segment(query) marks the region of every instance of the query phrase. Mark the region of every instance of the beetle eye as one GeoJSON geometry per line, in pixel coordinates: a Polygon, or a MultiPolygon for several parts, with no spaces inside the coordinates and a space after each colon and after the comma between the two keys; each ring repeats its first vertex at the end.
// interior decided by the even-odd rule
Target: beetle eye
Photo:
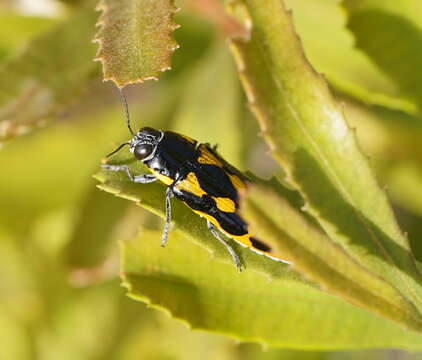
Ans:
{"type": "Polygon", "coordinates": [[[148,144],[141,144],[137,146],[136,146],[134,150],[134,154],[135,158],[139,160],[143,160],[150,156],[154,149],[152,145],[148,144]]]}

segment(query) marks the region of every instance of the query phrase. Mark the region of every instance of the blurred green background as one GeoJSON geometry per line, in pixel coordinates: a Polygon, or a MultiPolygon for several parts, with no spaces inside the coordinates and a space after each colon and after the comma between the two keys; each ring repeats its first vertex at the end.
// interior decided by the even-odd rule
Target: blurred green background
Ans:
{"type": "MultiPolygon", "coordinates": [[[[377,350],[330,352],[264,349],[255,344],[240,344],[227,337],[188,329],[186,325],[125,296],[125,290],[119,284],[119,242],[134,236],[140,226],[160,230],[162,221],[133,204],[99,191],[92,176],[98,169],[101,158],[129,135],[124,124],[123,111],[116,89],[111,83],[102,83],[100,65],[92,61],[97,46],[91,43],[97,15],[88,1],[2,0],[0,6],[0,120],[12,119],[12,126],[0,124],[5,141],[0,155],[0,359],[319,359],[422,359],[422,354],[411,354],[398,350],[377,350]],[[51,62],[51,51],[62,53],[61,61],[51,62]],[[43,87],[36,83],[36,78],[43,78],[48,86],[43,87]],[[3,104],[15,101],[13,110],[3,104]],[[27,132],[13,140],[8,138],[27,132]]],[[[326,76],[334,92],[343,104],[348,121],[356,130],[361,148],[370,158],[381,185],[386,186],[401,226],[407,233],[416,257],[422,261],[422,245],[418,240],[422,235],[422,121],[420,109],[420,93],[405,81],[400,82],[407,70],[389,72],[390,65],[362,37],[358,49],[346,22],[346,13],[338,0],[290,0],[286,3],[293,9],[295,23],[311,63],[326,76]]],[[[218,143],[220,151],[231,163],[265,177],[271,176],[274,166],[263,143],[257,135],[258,128],[248,110],[223,34],[228,24],[217,15],[210,15],[198,2],[185,0],[176,20],[183,26],[175,33],[181,48],[173,56],[173,70],[164,74],[158,83],[152,82],[126,89],[136,127],[149,125],[186,133],[202,142],[218,143]]],[[[410,31],[405,25],[391,31],[400,34],[404,53],[410,31]]],[[[370,25],[358,16],[350,19],[350,28],[361,29],[370,25]]],[[[420,47],[409,65],[410,71],[422,64],[420,47]]]]}

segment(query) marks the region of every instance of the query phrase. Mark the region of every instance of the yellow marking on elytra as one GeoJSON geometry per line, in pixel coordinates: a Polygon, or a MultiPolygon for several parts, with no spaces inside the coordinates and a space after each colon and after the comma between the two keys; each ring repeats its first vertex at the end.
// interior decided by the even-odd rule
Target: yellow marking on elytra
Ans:
{"type": "Polygon", "coordinates": [[[190,172],[185,179],[177,183],[175,186],[178,190],[183,190],[187,192],[191,193],[199,197],[206,194],[206,192],[202,189],[196,176],[194,172],[190,172]]]}
{"type": "Polygon", "coordinates": [[[199,163],[204,164],[216,165],[220,167],[224,167],[223,166],[222,162],[218,159],[211,153],[209,151],[205,145],[201,144],[199,147],[200,155],[197,160],[199,163]]]}
{"type": "Polygon", "coordinates": [[[208,220],[225,235],[230,238],[242,245],[247,247],[256,253],[262,255],[268,256],[271,258],[281,260],[285,262],[286,260],[279,256],[269,252],[261,250],[253,246],[250,239],[253,235],[249,232],[243,235],[233,235],[229,233],[222,229],[217,220],[213,217],[203,212],[196,210],[190,209],[197,214],[204,218],[208,220]]]}
{"type": "Polygon", "coordinates": [[[172,184],[175,181],[169,177],[168,177],[157,172],[149,168],[150,171],[156,176],[158,180],[162,182],[168,186],[172,184]]]}
{"type": "Polygon", "coordinates": [[[233,235],[227,232],[221,227],[216,219],[210,215],[205,213],[198,210],[193,210],[192,208],[193,211],[202,217],[208,220],[217,228],[224,234],[228,237],[233,239],[238,242],[239,242],[248,247],[253,248],[252,244],[250,240],[251,235],[249,233],[242,235],[233,235]]]}
{"type": "Polygon", "coordinates": [[[252,245],[251,241],[250,240],[251,235],[249,233],[242,235],[231,235],[224,232],[228,236],[236,241],[241,243],[245,245],[250,248],[254,248],[255,249],[252,245]]]}
{"type": "Polygon", "coordinates": [[[193,144],[196,144],[197,142],[197,141],[185,135],[179,134],[178,135],[187,141],[193,144]]]}
{"type": "Polygon", "coordinates": [[[237,191],[238,190],[246,187],[245,183],[236,175],[228,174],[229,177],[231,182],[237,191]]]}
{"type": "Polygon", "coordinates": [[[229,198],[225,197],[211,197],[215,200],[217,208],[222,211],[225,212],[235,212],[236,208],[236,205],[234,201],[229,198]]]}

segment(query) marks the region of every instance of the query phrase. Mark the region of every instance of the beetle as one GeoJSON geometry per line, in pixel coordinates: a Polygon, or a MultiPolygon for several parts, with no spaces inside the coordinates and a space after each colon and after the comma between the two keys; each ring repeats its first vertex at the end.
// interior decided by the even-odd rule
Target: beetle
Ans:
{"type": "Polygon", "coordinates": [[[125,106],[127,126],[133,138],[128,142],[120,145],[116,150],[109,154],[107,158],[120,150],[123,146],[128,145],[130,151],[136,159],[144,163],[151,173],[138,175],[133,175],[127,165],[119,165],[103,164],[102,168],[113,171],[124,171],[132,182],[144,184],[159,180],[167,186],[165,199],[166,219],[161,241],[162,247],[167,243],[169,230],[171,222],[171,198],[174,197],[180,200],[194,212],[206,219],[208,228],[214,237],[220,241],[227,249],[240,272],[242,268],[239,257],[224,236],[229,238],[244,246],[278,261],[289,262],[272,254],[270,246],[252,237],[247,225],[238,213],[239,203],[239,191],[247,186],[250,181],[245,175],[226,161],[216,152],[216,148],[206,143],[199,143],[190,137],[170,131],[163,131],[148,127],[143,127],[136,133],[132,131],[127,101],[124,94],[120,91],[125,106]]]}

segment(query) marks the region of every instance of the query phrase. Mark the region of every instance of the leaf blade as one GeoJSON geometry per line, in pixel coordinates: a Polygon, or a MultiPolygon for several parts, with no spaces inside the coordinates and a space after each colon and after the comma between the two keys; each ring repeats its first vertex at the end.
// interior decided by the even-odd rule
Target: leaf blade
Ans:
{"type": "Polygon", "coordinates": [[[421,331],[422,319],[417,309],[402,296],[399,291],[383,280],[369,271],[359,264],[324,234],[307,222],[303,216],[278,194],[263,187],[254,185],[247,193],[241,207],[241,211],[246,221],[250,224],[252,231],[257,237],[277,244],[284,257],[292,262],[292,267],[311,280],[317,283],[324,289],[354,304],[403,324],[413,330],[421,331]],[[270,202],[272,207],[267,207],[270,202]]]}
{"type": "Polygon", "coordinates": [[[422,62],[422,23],[418,15],[422,10],[421,2],[415,1],[404,1],[386,2],[375,0],[370,0],[357,3],[352,1],[344,1],[343,5],[348,15],[347,26],[356,38],[356,47],[364,51],[372,60],[389,78],[393,80],[408,99],[418,104],[418,115],[421,111],[420,108],[422,101],[420,66],[422,62]]]}
{"type": "Polygon", "coordinates": [[[292,9],[295,28],[302,40],[307,57],[318,72],[323,73],[332,87],[337,91],[352,97],[361,102],[371,105],[377,105],[392,109],[404,111],[410,114],[415,114],[419,111],[417,103],[405,96],[391,79],[363,52],[356,48],[354,37],[346,27],[347,15],[341,2],[334,1],[318,0],[313,1],[311,5],[305,0],[286,0],[287,7],[292,9]],[[324,22],[320,21],[320,17],[324,17],[324,22]]]}
{"type": "Polygon", "coordinates": [[[100,28],[94,40],[99,43],[96,59],[102,63],[104,80],[112,80],[120,87],[130,84],[150,79],[157,79],[162,72],[170,69],[170,58],[172,54],[178,47],[173,37],[173,31],[179,27],[173,21],[173,16],[177,9],[174,5],[172,0],[161,0],[157,1],[145,0],[129,0],[124,2],[113,0],[101,0],[97,9],[103,11],[97,23],[100,28]]]}
{"type": "Polygon", "coordinates": [[[290,15],[285,9],[281,1],[271,0],[264,5],[257,0],[247,0],[246,4],[252,20],[253,27],[250,41],[237,39],[232,42],[232,49],[240,72],[240,76],[252,109],[261,127],[264,138],[270,146],[274,156],[287,173],[289,182],[299,191],[306,201],[305,209],[318,220],[329,236],[341,245],[360,262],[376,274],[390,282],[420,310],[422,309],[422,297],[421,276],[415,264],[406,239],[399,229],[384,192],[379,188],[366,159],[359,150],[353,134],[348,127],[341,110],[332,97],[324,80],[308,63],[298,38],[293,29],[290,15]]]}
{"type": "Polygon", "coordinates": [[[301,282],[284,277],[270,281],[265,277],[253,271],[245,270],[242,274],[237,273],[233,266],[210,259],[206,252],[188,240],[180,233],[174,236],[174,241],[163,250],[160,246],[160,232],[141,230],[139,237],[122,244],[122,265],[124,285],[128,288],[129,296],[162,311],[194,328],[223,334],[247,342],[258,342],[271,347],[330,350],[347,348],[352,349],[375,347],[391,347],[416,348],[420,347],[420,335],[404,331],[394,323],[373,315],[301,282]]]}
{"type": "MultiPolygon", "coordinates": [[[[165,219],[165,186],[157,183],[143,184],[135,184],[128,179],[126,174],[102,170],[94,176],[99,182],[98,188],[105,191],[128,200],[133,201],[138,205],[159,216],[165,219]]],[[[194,242],[208,250],[216,259],[221,260],[235,267],[233,261],[226,249],[211,234],[208,230],[205,221],[198,216],[194,215],[191,210],[180,201],[172,201],[172,220],[177,230],[180,230],[194,242]]],[[[294,278],[301,278],[297,274],[285,272],[281,273],[275,270],[279,268],[280,264],[253,252],[237,244],[233,243],[232,245],[243,262],[247,267],[266,274],[269,278],[282,276],[286,276],[294,278]]],[[[129,165],[132,173],[144,173],[147,171],[140,171],[139,167],[133,161],[120,159],[117,163],[129,165]]],[[[172,240],[172,231],[170,231],[169,238],[170,243],[172,240]]],[[[283,267],[288,267],[285,265],[280,265],[283,267]]],[[[114,159],[118,159],[117,155],[114,159]]]]}

